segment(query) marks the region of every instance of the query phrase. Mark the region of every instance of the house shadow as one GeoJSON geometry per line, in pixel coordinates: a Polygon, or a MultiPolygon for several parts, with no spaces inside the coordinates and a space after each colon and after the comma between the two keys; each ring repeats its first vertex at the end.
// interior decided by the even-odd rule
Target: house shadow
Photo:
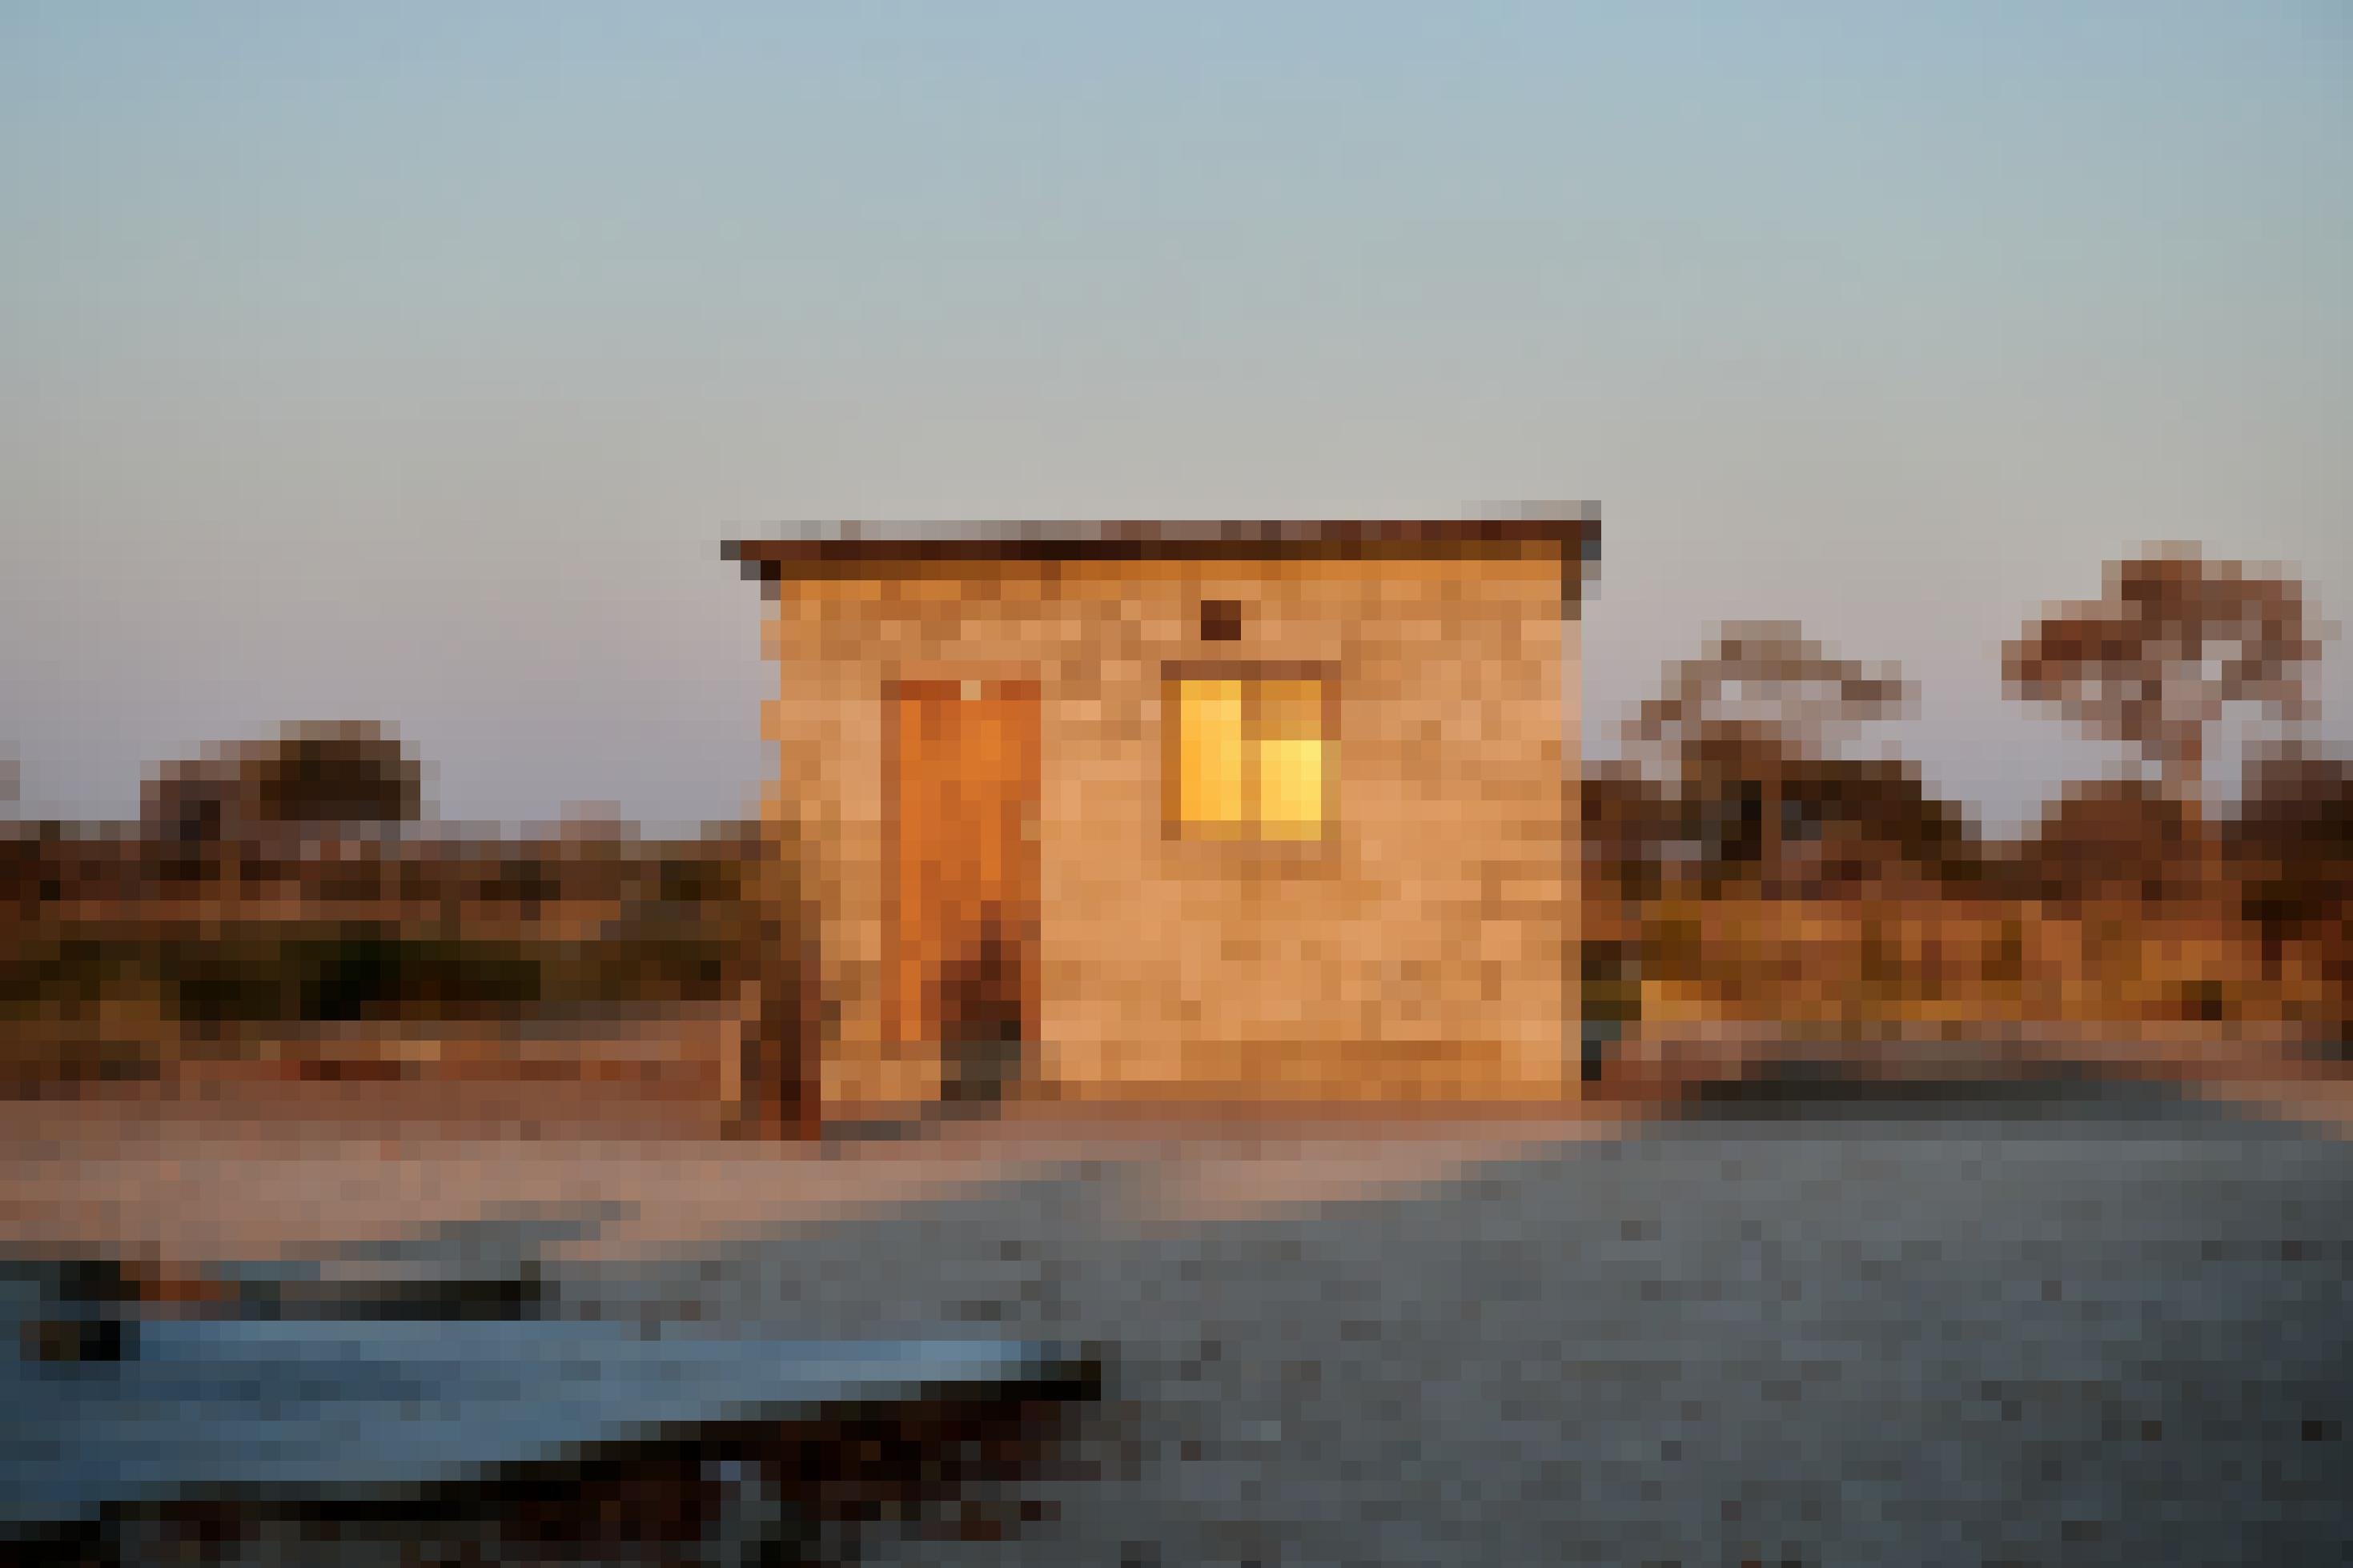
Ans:
{"type": "Polygon", "coordinates": [[[1792,1058],[1760,1065],[1739,1076],[1694,1084],[1668,1107],[1660,1121],[1667,1124],[1767,1121],[1786,1122],[1883,1121],[1922,1122],[2026,1119],[2158,1121],[2163,1121],[2231,1120],[2238,1111],[2200,1097],[2189,1085],[2156,1079],[2121,1079],[2063,1065],[2003,1075],[1892,1076],[1862,1070],[1848,1062],[1792,1058]]]}

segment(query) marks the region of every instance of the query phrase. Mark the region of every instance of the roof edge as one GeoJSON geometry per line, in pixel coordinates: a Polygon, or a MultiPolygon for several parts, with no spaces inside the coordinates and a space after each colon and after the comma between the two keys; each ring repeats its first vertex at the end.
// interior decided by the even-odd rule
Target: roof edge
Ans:
{"type": "Polygon", "coordinates": [[[789,536],[730,540],[722,543],[722,557],[739,563],[746,577],[773,582],[801,570],[983,560],[1126,560],[1345,554],[1367,550],[1384,553],[1445,552],[1469,546],[1555,545],[1589,570],[1599,557],[1599,510],[1588,505],[1575,515],[1407,520],[1339,519],[1187,521],[1125,520],[1082,522],[827,522],[791,524],[789,536]]]}

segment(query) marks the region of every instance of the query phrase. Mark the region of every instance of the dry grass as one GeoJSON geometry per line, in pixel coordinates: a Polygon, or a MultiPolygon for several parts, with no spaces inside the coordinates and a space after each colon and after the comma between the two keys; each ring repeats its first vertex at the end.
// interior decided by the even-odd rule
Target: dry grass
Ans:
{"type": "Polygon", "coordinates": [[[2126,905],[2063,911],[2026,900],[1776,900],[1736,890],[1704,900],[1666,897],[1647,910],[1636,927],[1641,963],[1641,1017],[1646,1025],[1759,1021],[1830,1033],[1926,1026],[2072,1024],[2122,1026],[2185,1023],[2327,1027],[2344,1016],[2344,960],[2312,942],[2285,944],[2269,963],[2253,931],[2205,911],[2153,911],[2126,905]]]}

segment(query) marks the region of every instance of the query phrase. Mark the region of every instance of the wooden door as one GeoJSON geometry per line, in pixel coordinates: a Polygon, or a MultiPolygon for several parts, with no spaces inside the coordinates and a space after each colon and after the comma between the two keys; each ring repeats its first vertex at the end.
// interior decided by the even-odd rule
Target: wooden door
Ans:
{"type": "Polygon", "coordinates": [[[1034,681],[900,680],[886,689],[886,766],[891,848],[886,1012],[892,1039],[942,1047],[944,1084],[952,1095],[974,1078],[1018,1070],[1018,1047],[1036,1038],[1040,770],[1039,688],[1034,681]]]}

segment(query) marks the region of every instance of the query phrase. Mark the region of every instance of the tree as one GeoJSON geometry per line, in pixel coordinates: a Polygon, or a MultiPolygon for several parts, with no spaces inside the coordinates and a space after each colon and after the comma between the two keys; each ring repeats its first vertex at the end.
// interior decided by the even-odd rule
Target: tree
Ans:
{"type": "Polygon", "coordinates": [[[369,722],[299,722],[286,725],[275,738],[211,749],[203,759],[167,763],[145,784],[142,812],[153,834],[187,848],[237,841],[259,827],[343,827],[414,822],[421,811],[421,769],[389,730],[369,722]]]}
{"type": "Polygon", "coordinates": [[[2307,623],[2302,590],[2293,578],[2252,575],[2235,562],[2205,560],[2186,545],[2167,545],[2137,559],[2110,563],[2106,594],[2100,601],[2063,603],[2028,626],[2004,647],[2003,680],[2013,697],[2051,705],[2095,733],[2130,745],[2158,768],[2168,792],[2194,803],[2203,787],[2208,728],[2229,702],[2254,702],[2284,721],[2304,717],[2306,668],[2319,656],[2319,636],[2307,623]]]}
{"type": "Polygon", "coordinates": [[[1925,882],[1947,892],[1964,887],[1982,889],[1986,868],[1984,851],[1966,809],[1928,791],[1917,766],[1903,760],[1823,757],[1795,760],[1781,782],[1786,831],[1801,833],[1810,840],[1811,881],[1822,890],[1875,889],[1883,891],[1925,882]]]}
{"type": "Polygon", "coordinates": [[[2249,765],[2240,806],[2223,835],[2236,875],[2242,915],[2258,932],[2267,971],[2275,973],[2283,949],[2289,940],[2347,931],[2353,901],[2353,763],[2291,746],[2267,752],[2249,765]]]}
{"type": "Polygon", "coordinates": [[[1590,910],[1640,904],[1658,896],[1665,844],[1672,825],[1669,801],[1658,784],[1628,764],[1604,763],[1587,767],[1576,788],[1582,829],[1581,872],[1590,910]]]}
{"type": "Polygon", "coordinates": [[[415,821],[421,808],[421,771],[391,731],[370,722],[290,723],[277,739],[244,749],[237,770],[259,821],[275,824],[323,826],[397,823],[415,821]]]}
{"type": "Polygon", "coordinates": [[[1873,668],[1834,657],[1791,622],[1728,623],[1700,657],[1671,664],[1660,695],[1642,703],[1628,730],[1630,742],[1675,776],[1686,810],[1723,819],[1698,824],[1700,835],[1717,843],[1721,860],[1777,864],[1783,833],[1785,785],[1796,763],[1826,756],[1835,737],[1872,721],[1897,716],[1907,709],[1915,691],[1892,664],[1873,668]]]}
{"type": "Polygon", "coordinates": [[[2192,902],[2202,890],[2200,880],[2184,873],[2198,864],[2201,820],[2185,800],[2140,778],[2070,784],[2046,810],[2020,849],[2028,889],[2041,900],[2075,910],[2100,904],[2134,904],[2147,910],[2192,902]]]}

